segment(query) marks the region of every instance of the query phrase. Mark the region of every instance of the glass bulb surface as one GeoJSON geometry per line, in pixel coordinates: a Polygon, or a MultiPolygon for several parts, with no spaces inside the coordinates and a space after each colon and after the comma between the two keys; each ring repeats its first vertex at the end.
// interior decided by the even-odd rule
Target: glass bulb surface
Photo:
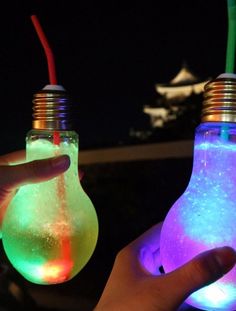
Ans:
{"type": "Polygon", "coordinates": [[[23,186],[19,190],[7,209],[3,222],[2,235],[4,249],[12,265],[28,280],[34,283],[41,284],[54,284],[64,282],[71,279],[81,270],[91,257],[96,245],[98,233],[98,225],[97,216],[93,204],[82,188],[78,175],[78,151],[77,134],[72,131],[60,131],[60,144],[56,145],[53,142],[53,132],[38,130],[33,130],[28,133],[26,147],[27,157],[27,161],[52,157],[56,155],[65,154],[70,156],[71,164],[69,168],[64,174],[45,182],[23,186]]]}
{"type": "MultiPolygon", "coordinates": [[[[217,247],[226,246],[230,246],[236,249],[236,176],[235,172],[236,162],[236,124],[232,123],[219,123],[203,123],[196,130],[194,149],[194,158],[192,174],[187,188],[183,194],[172,207],[168,213],[164,221],[161,236],[160,249],[161,261],[165,272],[169,272],[181,266],[188,261],[201,252],[217,247]]],[[[204,310],[236,310],[236,269],[235,267],[218,281],[195,292],[188,298],[186,302],[191,305],[204,310]]]]}

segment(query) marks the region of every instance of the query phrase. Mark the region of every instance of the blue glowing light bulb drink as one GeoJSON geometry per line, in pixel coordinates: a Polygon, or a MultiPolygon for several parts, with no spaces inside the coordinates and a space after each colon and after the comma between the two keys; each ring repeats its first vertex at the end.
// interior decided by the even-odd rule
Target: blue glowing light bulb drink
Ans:
{"type": "MultiPolygon", "coordinates": [[[[208,83],[205,88],[202,115],[202,122],[196,130],[194,149],[194,159],[192,173],[189,184],[183,194],[171,208],[164,222],[161,237],[161,259],[165,272],[169,272],[179,267],[203,251],[222,246],[230,246],[236,249],[236,124],[236,74],[223,74],[216,79],[208,83]]],[[[216,282],[199,290],[191,295],[187,300],[189,304],[204,310],[236,310],[236,267],[216,282]]]]}

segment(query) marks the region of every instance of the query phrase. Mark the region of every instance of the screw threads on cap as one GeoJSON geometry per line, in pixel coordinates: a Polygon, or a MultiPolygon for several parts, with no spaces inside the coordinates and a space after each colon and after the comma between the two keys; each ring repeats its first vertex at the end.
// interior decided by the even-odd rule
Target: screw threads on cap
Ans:
{"type": "Polygon", "coordinates": [[[201,120],[202,118],[202,122],[236,122],[236,75],[232,74],[222,74],[215,79],[207,83],[205,86],[203,106],[201,120]]]}
{"type": "Polygon", "coordinates": [[[33,101],[33,129],[52,130],[71,130],[72,128],[71,111],[71,107],[69,102],[69,98],[64,90],[55,90],[46,88],[34,94],[33,101]]]}

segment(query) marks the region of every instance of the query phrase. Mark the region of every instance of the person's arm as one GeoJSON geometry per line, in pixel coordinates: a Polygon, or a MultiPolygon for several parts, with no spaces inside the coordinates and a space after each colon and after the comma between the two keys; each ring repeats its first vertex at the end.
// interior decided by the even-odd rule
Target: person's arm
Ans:
{"type": "Polygon", "coordinates": [[[157,224],[118,253],[111,273],[102,295],[94,311],[176,311],[186,298],[194,291],[218,279],[230,270],[236,264],[236,253],[232,248],[228,247],[218,248],[202,253],[180,268],[170,273],[161,275],[158,269],[160,267],[159,252],[159,244],[161,224],[157,224]]]}

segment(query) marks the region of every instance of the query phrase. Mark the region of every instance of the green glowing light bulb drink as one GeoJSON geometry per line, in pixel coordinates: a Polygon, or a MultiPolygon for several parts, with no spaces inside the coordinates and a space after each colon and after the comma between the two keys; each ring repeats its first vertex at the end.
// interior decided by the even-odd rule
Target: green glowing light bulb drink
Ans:
{"type": "Polygon", "coordinates": [[[49,181],[28,185],[21,187],[9,206],[4,219],[2,236],[4,249],[11,263],[27,280],[39,284],[54,284],[64,282],[75,276],[86,264],[94,251],[98,234],[98,223],[96,214],[93,204],[82,188],[78,175],[78,135],[71,130],[70,117],[70,104],[65,91],[61,86],[48,86],[34,95],[33,129],[27,134],[26,143],[27,161],[46,158],[63,154],[70,155],[71,164],[68,170],[63,174],[49,181]]]}

